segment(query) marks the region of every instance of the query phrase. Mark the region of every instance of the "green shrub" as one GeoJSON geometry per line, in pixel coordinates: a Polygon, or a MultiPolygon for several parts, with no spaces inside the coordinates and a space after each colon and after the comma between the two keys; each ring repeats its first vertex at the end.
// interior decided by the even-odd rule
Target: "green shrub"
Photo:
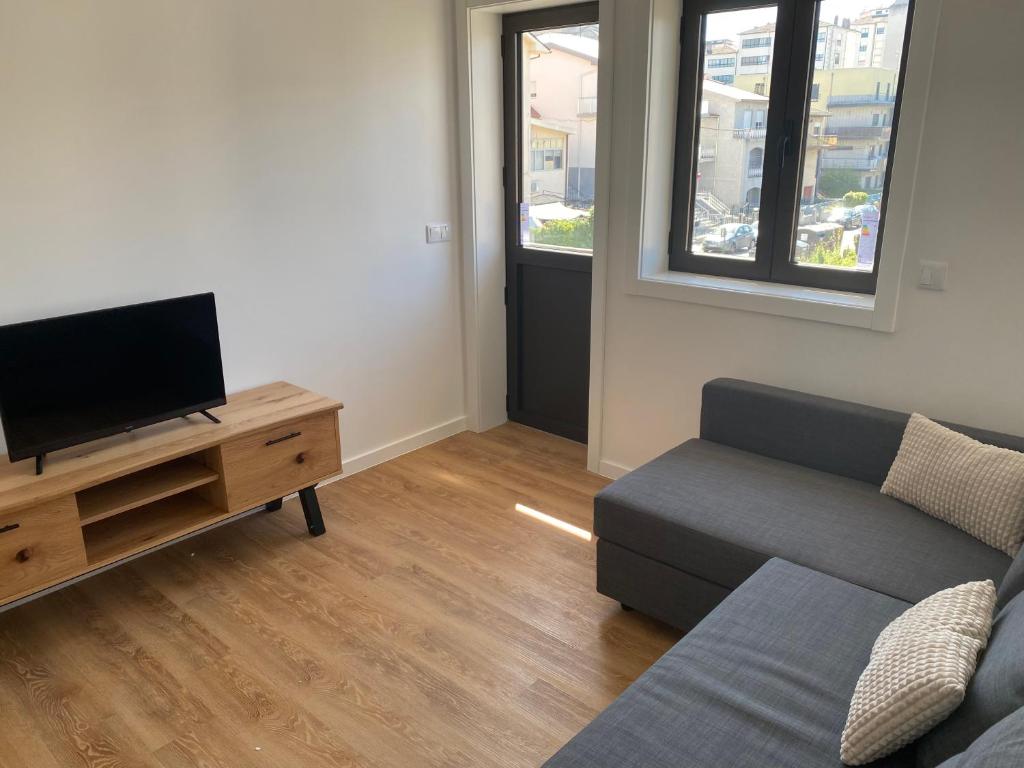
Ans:
{"type": "Polygon", "coordinates": [[[590,208],[586,216],[573,220],[554,220],[545,222],[541,227],[531,228],[531,242],[535,244],[589,249],[593,248],[593,217],[594,209],[590,208]]]}
{"type": "Polygon", "coordinates": [[[849,191],[843,197],[843,203],[845,207],[850,208],[867,204],[868,200],[868,193],[861,191],[849,191]]]}
{"type": "Polygon", "coordinates": [[[798,257],[797,262],[805,264],[816,264],[834,267],[846,267],[851,268],[856,266],[856,252],[853,248],[842,249],[841,240],[833,243],[819,243],[809,254],[798,257]]]}

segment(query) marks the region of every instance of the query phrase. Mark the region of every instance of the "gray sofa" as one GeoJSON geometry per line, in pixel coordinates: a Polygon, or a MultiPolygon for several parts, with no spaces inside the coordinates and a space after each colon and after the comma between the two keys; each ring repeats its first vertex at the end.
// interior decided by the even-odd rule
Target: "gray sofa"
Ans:
{"type": "MultiPolygon", "coordinates": [[[[988,577],[1001,587],[994,631],[963,706],[924,739],[873,765],[960,768],[1024,765],[1024,594],[1024,554],[1014,559],[915,509],[880,494],[880,487],[896,454],[909,415],[740,381],[721,379],[704,386],[700,438],[689,441],[608,486],[595,500],[599,591],[623,603],[690,632],[601,715],[546,764],[550,768],[839,767],[839,741],[853,690],[879,631],[912,604],[941,589],[988,577]]],[[[949,425],[984,442],[1024,452],[1024,438],[949,425]]]]}

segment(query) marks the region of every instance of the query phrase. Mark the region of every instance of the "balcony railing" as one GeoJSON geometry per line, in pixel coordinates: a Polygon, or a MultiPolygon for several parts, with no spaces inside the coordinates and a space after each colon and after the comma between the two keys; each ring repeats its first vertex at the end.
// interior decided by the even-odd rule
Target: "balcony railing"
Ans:
{"type": "Polygon", "coordinates": [[[578,115],[584,116],[591,115],[596,115],[597,111],[597,96],[591,97],[580,97],[578,100],[578,115]]]}
{"type": "Polygon", "coordinates": [[[821,161],[821,167],[824,169],[842,169],[862,171],[870,171],[875,170],[880,166],[881,158],[877,157],[843,158],[837,158],[823,157],[821,161]]]}
{"type": "Polygon", "coordinates": [[[699,161],[704,162],[715,160],[716,154],[714,149],[709,149],[701,148],[699,154],[699,161]]]}
{"type": "Polygon", "coordinates": [[[876,95],[872,94],[842,95],[837,95],[833,94],[828,98],[828,107],[870,105],[890,105],[895,103],[895,95],[891,94],[887,96],[883,94],[876,95]]]}
{"type": "Polygon", "coordinates": [[[747,173],[747,178],[762,178],[763,174],[763,167],[759,166],[760,167],[749,167],[747,173]]]}
{"type": "Polygon", "coordinates": [[[762,128],[744,128],[734,129],[733,137],[737,139],[749,140],[756,139],[764,139],[766,136],[766,128],[760,127],[762,128]]]}
{"type": "Polygon", "coordinates": [[[888,139],[891,133],[891,126],[851,126],[835,125],[830,122],[827,129],[829,134],[848,139],[888,139]]]}

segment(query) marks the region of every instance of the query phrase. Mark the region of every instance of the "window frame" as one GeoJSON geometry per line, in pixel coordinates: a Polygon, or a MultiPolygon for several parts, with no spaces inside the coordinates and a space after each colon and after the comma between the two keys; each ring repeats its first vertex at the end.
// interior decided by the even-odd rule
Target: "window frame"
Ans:
{"type": "Polygon", "coordinates": [[[811,91],[816,70],[815,53],[820,17],[820,2],[736,0],[687,0],[681,16],[679,73],[668,263],[669,271],[746,279],[803,287],[874,295],[877,290],[890,191],[916,2],[910,0],[886,157],[885,183],[881,190],[881,211],[873,268],[870,272],[802,265],[792,262],[803,190],[803,166],[810,129],[811,91]],[[700,121],[699,104],[705,61],[702,41],[706,35],[707,14],[771,6],[778,6],[770,77],[772,85],[767,121],[756,252],[754,260],[696,254],[689,249],[693,220],[700,121]],[[775,55],[780,51],[788,51],[788,56],[775,55]]]}

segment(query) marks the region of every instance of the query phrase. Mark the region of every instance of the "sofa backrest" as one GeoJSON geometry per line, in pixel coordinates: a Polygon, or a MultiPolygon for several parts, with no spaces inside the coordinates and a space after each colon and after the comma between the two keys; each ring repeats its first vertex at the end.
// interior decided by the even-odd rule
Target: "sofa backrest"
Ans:
{"type": "MultiPolygon", "coordinates": [[[[897,453],[910,414],[734,379],[715,379],[704,385],[701,416],[701,438],[736,448],[881,486],[897,453]]],[[[985,443],[1024,452],[1024,438],[947,423],[949,427],[985,443]]]]}

